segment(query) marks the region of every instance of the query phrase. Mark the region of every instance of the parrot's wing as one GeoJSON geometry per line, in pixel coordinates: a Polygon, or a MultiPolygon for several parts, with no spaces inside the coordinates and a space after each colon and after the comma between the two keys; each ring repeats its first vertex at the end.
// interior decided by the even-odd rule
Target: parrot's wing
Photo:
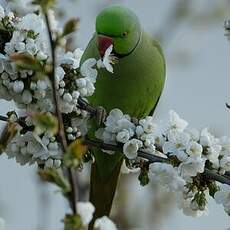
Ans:
{"type": "MultiPolygon", "coordinates": [[[[153,45],[157,50],[161,56],[163,60],[164,66],[164,73],[165,75],[166,68],[166,64],[164,56],[163,50],[160,44],[157,40],[153,39],[152,38],[152,43],[153,45]]],[[[149,115],[151,116],[153,115],[156,108],[156,106],[157,106],[161,96],[161,93],[160,94],[155,105],[154,106],[149,115]]],[[[162,88],[161,92],[162,92],[163,88],[162,88]]]]}

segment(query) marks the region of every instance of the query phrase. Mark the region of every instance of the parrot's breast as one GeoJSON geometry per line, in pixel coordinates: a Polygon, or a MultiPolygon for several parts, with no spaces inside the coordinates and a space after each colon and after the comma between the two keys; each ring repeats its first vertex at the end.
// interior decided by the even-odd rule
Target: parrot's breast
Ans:
{"type": "MultiPolygon", "coordinates": [[[[147,116],[157,103],[163,88],[165,79],[165,67],[164,58],[158,48],[154,46],[147,34],[143,33],[141,40],[135,50],[127,56],[120,58],[117,63],[113,66],[114,70],[113,74],[104,69],[100,69],[95,87],[96,87],[95,93],[89,99],[90,103],[95,106],[103,106],[108,112],[114,108],[118,108],[131,116],[139,118],[147,116]]],[[[99,58],[99,54],[95,38],[92,38],[82,58],[81,62],[89,58],[93,57],[97,59],[99,58]]]]}

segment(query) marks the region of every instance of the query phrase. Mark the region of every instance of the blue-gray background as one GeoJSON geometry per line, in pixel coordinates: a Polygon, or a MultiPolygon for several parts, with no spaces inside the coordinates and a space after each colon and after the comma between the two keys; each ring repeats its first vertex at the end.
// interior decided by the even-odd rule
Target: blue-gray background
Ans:
{"type": "MultiPolygon", "coordinates": [[[[81,21],[75,42],[78,46],[84,48],[93,33],[95,17],[99,10],[107,4],[120,3],[130,7],[138,15],[145,30],[153,34],[160,34],[167,62],[167,82],[156,115],[156,120],[166,120],[169,109],[174,109],[193,126],[199,128],[207,126],[218,135],[230,135],[230,113],[225,106],[225,102],[230,102],[230,81],[229,77],[230,44],[224,36],[223,23],[230,15],[230,2],[223,0],[196,0],[192,1],[164,0],[123,0],[118,1],[100,0],[60,0],[61,9],[65,15],[62,20],[74,16],[80,17],[81,21]],[[183,4],[185,4],[185,9],[175,15],[174,14],[183,4]]],[[[60,222],[67,210],[67,205],[59,193],[54,194],[57,188],[41,184],[35,176],[36,172],[35,167],[30,166],[22,167],[12,160],[8,160],[5,156],[1,156],[0,163],[0,215],[6,219],[6,230],[58,230],[63,228],[60,222]]],[[[230,228],[230,218],[224,213],[223,208],[211,201],[208,206],[210,211],[209,215],[198,218],[186,217],[177,209],[173,209],[169,217],[163,219],[158,229],[185,230],[193,229],[226,230],[230,228]]],[[[141,201],[138,206],[140,215],[146,212],[146,198],[144,189],[138,188],[138,191],[132,190],[132,195],[141,201]]],[[[11,105],[1,101],[0,112],[5,114],[11,105]]],[[[149,230],[153,228],[142,225],[135,229],[149,230]]],[[[137,216],[132,216],[134,224],[137,216]]],[[[127,186],[129,186],[128,180],[126,180],[127,186]]]]}

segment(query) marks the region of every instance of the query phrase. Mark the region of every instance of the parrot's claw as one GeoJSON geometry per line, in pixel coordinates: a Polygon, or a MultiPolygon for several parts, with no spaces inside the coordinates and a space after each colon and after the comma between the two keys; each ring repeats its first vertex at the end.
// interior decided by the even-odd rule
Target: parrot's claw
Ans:
{"type": "Polygon", "coordinates": [[[106,118],[106,110],[101,106],[99,106],[95,109],[97,109],[96,118],[97,123],[99,127],[105,122],[106,118]]]}
{"type": "Polygon", "coordinates": [[[137,118],[133,117],[132,116],[131,121],[136,125],[137,125],[139,121],[137,118]]]}

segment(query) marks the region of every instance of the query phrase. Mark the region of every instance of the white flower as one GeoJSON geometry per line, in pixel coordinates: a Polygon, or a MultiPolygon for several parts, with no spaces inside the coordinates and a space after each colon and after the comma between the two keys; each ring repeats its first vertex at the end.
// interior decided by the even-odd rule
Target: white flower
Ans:
{"type": "Polygon", "coordinates": [[[87,202],[78,202],[77,205],[78,214],[80,215],[81,219],[82,222],[84,226],[88,225],[92,219],[93,218],[93,214],[95,210],[95,207],[91,204],[93,203],[87,202]]]}
{"type": "Polygon", "coordinates": [[[16,1],[11,1],[8,3],[8,7],[13,11],[15,12],[15,11],[21,15],[25,15],[26,13],[38,11],[39,10],[39,6],[31,3],[31,0],[18,0],[16,1]]]}
{"type": "Polygon", "coordinates": [[[77,49],[73,52],[71,52],[69,51],[65,53],[60,53],[58,56],[58,62],[61,64],[67,64],[71,66],[71,68],[76,69],[79,67],[81,58],[83,53],[84,52],[80,49],[77,49]]]}
{"type": "Polygon", "coordinates": [[[50,9],[49,8],[48,13],[49,19],[52,31],[58,31],[59,30],[58,26],[58,22],[55,17],[55,11],[50,9]]]}
{"type": "Polygon", "coordinates": [[[150,164],[149,169],[149,176],[151,181],[158,184],[164,189],[168,191],[172,191],[174,192],[179,191],[184,188],[185,182],[178,174],[176,170],[172,165],[164,163],[159,163],[158,162],[150,164]]]}
{"type": "Polygon", "coordinates": [[[139,122],[139,123],[143,128],[144,132],[149,133],[147,134],[152,133],[156,130],[156,125],[157,124],[153,123],[153,118],[149,116],[144,119],[141,119],[139,122]]]}
{"type": "Polygon", "coordinates": [[[63,80],[64,76],[65,76],[65,72],[62,67],[59,66],[55,69],[56,73],[56,77],[58,82],[61,82],[59,81],[63,80]]]}
{"type": "Polygon", "coordinates": [[[57,159],[55,159],[54,162],[54,166],[56,169],[60,168],[61,164],[62,164],[61,160],[57,159]]]}
{"type": "Polygon", "coordinates": [[[186,150],[186,152],[187,152],[189,156],[200,157],[201,157],[201,156],[203,149],[202,145],[201,145],[194,141],[191,141],[188,146],[186,150]]]}
{"type": "Polygon", "coordinates": [[[230,157],[230,138],[225,136],[224,136],[219,139],[219,143],[221,147],[221,150],[220,155],[229,155],[230,157]]]}
{"type": "Polygon", "coordinates": [[[188,157],[187,160],[181,163],[178,168],[179,173],[183,178],[187,180],[188,179],[197,175],[197,173],[202,173],[204,172],[205,160],[204,158],[198,157],[188,157]]]}
{"type": "Polygon", "coordinates": [[[23,103],[27,104],[31,103],[32,99],[32,95],[30,91],[28,90],[24,90],[22,95],[22,99],[23,103]]]}
{"type": "Polygon", "coordinates": [[[91,59],[87,59],[81,66],[80,69],[81,75],[85,77],[89,77],[91,79],[95,81],[93,82],[95,82],[97,74],[97,70],[93,68],[97,62],[96,59],[92,58],[89,58],[91,59]]]}
{"type": "Polygon", "coordinates": [[[220,163],[220,167],[227,171],[229,171],[230,169],[230,156],[223,156],[225,157],[221,158],[220,163]]]}
{"type": "Polygon", "coordinates": [[[23,81],[15,81],[13,87],[13,89],[15,93],[21,93],[22,92],[24,88],[24,84],[23,81]]]}
{"type": "Polygon", "coordinates": [[[99,230],[117,230],[117,228],[115,224],[106,216],[103,216],[103,217],[96,219],[94,226],[94,228],[98,229],[99,230]]]}
{"type": "Polygon", "coordinates": [[[187,129],[186,132],[190,135],[190,139],[196,142],[198,142],[200,138],[200,133],[197,129],[193,128],[191,129],[187,129]]]}
{"type": "Polygon", "coordinates": [[[218,158],[220,154],[221,148],[221,146],[217,144],[214,144],[209,147],[207,149],[205,157],[211,162],[214,164],[212,165],[218,167],[219,160],[218,158]]]}
{"type": "Polygon", "coordinates": [[[118,109],[113,109],[109,114],[109,115],[106,120],[105,124],[106,126],[105,131],[113,133],[117,133],[125,129],[129,131],[129,134],[131,138],[134,134],[135,129],[135,125],[130,121],[130,117],[126,115],[122,115],[124,114],[118,109]]]}
{"type": "Polygon", "coordinates": [[[103,59],[98,60],[97,65],[97,66],[99,69],[102,68],[106,68],[107,71],[113,73],[113,68],[112,64],[116,64],[114,63],[118,60],[117,59],[113,54],[111,54],[113,49],[113,45],[110,45],[105,52],[103,59]]]}
{"type": "Polygon", "coordinates": [[[188,122],[180,118],[178,114],[174,111],[172,109],[169,113],[170,115],[169,124],[170,122],[170,127],[182,131],[187,127],[188,123],[188,122]]]}
{"type": "Polygon", "coordinates": [[[139,125],[137,126],[135,131],[137,136],[140,137],[144,132],[144,130],[142,126],[139,125]]]}
{"type": "Polygon", "coordinates": [[[35,32],[36,33],[40,34],[45,33],[45,29],[46,29],[44,21],[41,16],[33,13],[28,13],[30,14],[27,14],[23,17],[21,19],[17,25],[16,24],[16,28],[22,31],[26,30],[27,31],[31,30],[35,32]]]}
{"type": "Polygon", "coordinates": [[[63,95],[63,99],[67,102],[71,102],[72,100],[72,95],[70,93],[66,93],[63,95]]]}
{"type": "Polygon", "coordinates": [[[45,168],[53,168],[54,164],[54,160],[50,158],[47,158],[49,159],[45,161],[45,168]]]}
{"type": "Polygon", "coordinates": [[[116,135],[116,139],[118,142],[125,143],[129,140],[130,136],[130,134],[128,130],[125,129],[121,131],[116,135]]]}
{"type": "Polygon", "coordinates": [[[170,153],[171,155],[175,155],[181,161],[185,161],[187,158],[188,157],[184,150],[186,150],[189,143],[189,135],[186,133],[181,132],[176,129],[173,129],[169,131],[167,137],[168,137],[168,141],[163,144],[163,152],[166,154],[170,153]]]}
{"type": "Polygon", "coordinates": [[[214,144],[215,142],[215,137],[209,132],[207,128],[206,128],[202,130],[200,136],[200,144],[203,146],[210,146],[214,144]]]}
{"type": "Polygon", "coordinates": [[[138,155],[137,150],[138,152],[139,148],[141,148],[143,144],[142,143],[140,140],[133,138],[135,139],[132,139],[125,143],[123,147],[123,152],[125,156],[129,159],[135,159],[137,156],[138,155]]]}
{"type": "Polygon", "coordinates": [[[222,184],[220,188],[220,191],[217,191],[214,196],[214,198],[216,202],[216,203],[221,204],[224,206],[224,209],[227,214],[230,215],[230,186],[228,185],[222,184]]]}

